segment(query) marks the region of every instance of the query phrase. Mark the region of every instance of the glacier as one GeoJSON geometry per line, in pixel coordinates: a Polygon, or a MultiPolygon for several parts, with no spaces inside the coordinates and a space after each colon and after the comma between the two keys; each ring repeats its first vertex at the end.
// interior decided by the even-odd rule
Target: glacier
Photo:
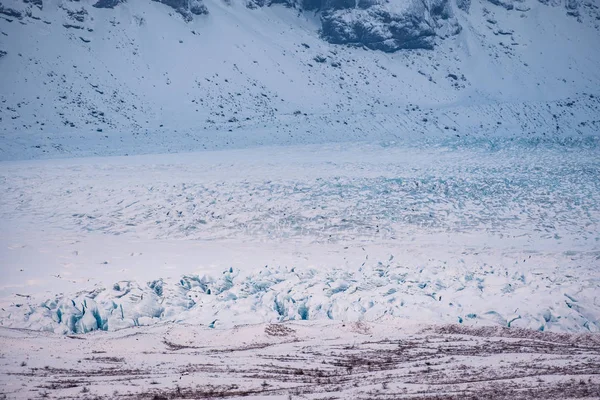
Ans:
{"type": "Polygon", "coordinates": [[[111,287],[99,287],[70,296],[62,295],[37,303],[31,300],[5,308],[0,315],[1,326],[47,331],[64,334],[85,333],[95,330],[117,330],[130,327],[171,322],[193,323],[223,329],[245,324],[264,322],[273,323],[296,320],[376,321],[389,316],[409,321],[440,324],[460,323],[469,326],[492,325],[564,332],[600,332],[600,308],[595,302],[600,280],[594,277],[593,265],[582,266],[574,273],[584,275],[577,279],[556,274],[557,270],[527,269],[516,260],[514,267],[485,265],[474,267],[463,262],[456,265],[406,266],[397,261],[377,261],[352,270],[325,266],[310,268],[279,266],[266,266],[241,274],[231,268],[216,276],[185,275],[178,281],[157,280],[144,284],[128,281],[117,282],[111,287]]]}
{"type": "Polygon", "coordinates": [[[600,398],[600,45],[600,0],[0,0],[0,399],[59,398],[130,399],[276,397],[379,399],[402,398],[512,398],[527,399],[600,398]]]}
{"type": "Polygon", "coordinates": [[[560,140],[451,140],[412,147],[394,143],[315,146],[294,146],[171,155],[3,163],[0,178],[3,199],[0,214],[9,236],[0,239],[6,281],[0,287],[0,325],[61,333],[82,333],[172,322],[197,324],[221,330],[244,324],[305,320],[374,321],[389,317],[424,323],[505,326],[557,332],[596,332],[600,326],[598,261],[600,256],[599,150],[596,138],[560,140]]]}

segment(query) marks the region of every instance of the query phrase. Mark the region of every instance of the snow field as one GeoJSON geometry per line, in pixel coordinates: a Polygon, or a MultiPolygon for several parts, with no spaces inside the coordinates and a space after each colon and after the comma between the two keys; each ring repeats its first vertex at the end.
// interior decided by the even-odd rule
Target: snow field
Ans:
{"type": "Polygon", "coordinates": [[[168,321],[193,322],[216,328],[229,328],[238,324],[298,320],[375,321],[387,315],[414,321],[476,325],[495,325],[570,332],[598,331],[600,310],[597,298],[600,280],[597,271],[600,254],[598,155],[597,146],[519,143],[480,147],[467,142],[423,147],[341,145],[270,148],[171,155],[4,163],[0,182],[4,193],[1,214],[4,224],[1,254],[7,282],[1,289],[3,309],[0,316],[1,325],[67,333],[109,330],[168,321]]]}

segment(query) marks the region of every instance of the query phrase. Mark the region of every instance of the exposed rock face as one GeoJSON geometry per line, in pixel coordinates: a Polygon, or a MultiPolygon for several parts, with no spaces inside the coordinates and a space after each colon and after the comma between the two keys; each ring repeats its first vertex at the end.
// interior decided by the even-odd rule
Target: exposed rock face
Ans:
{"type": "MultiPolygon", "coordinates": [[[[447,36],[457,34],[461,29],[458,23],[453,17],[449,0],[248,0],[247,7],[252,8],[281,4],[302,10],[321,12],[321,36],[330,43],[367,47],[371,49],[392,52],[402,49],[433,49],[436,36],[447,36]]],[[[470,5],[470,0],[462,0],[465,11],[470,5]]]]}
{"type": "Polygon", "coordinates": [[[578,17],[579,17],[580,13],[579,15],[580,0],[566,0],[565,2],[565,6],[567,10],[567,14],[571,16],[578,17]]]}
{"type": "Polygon", "coordinates": [[[514,5],[512,0],[487,0],[491,3],[497,6],[499,6],[505,8],[506,10],[510,10],[514,9],[514,5]]]}
{"type": "Polygon", "coordinates": [[[0,14],[10,17],[20,19],[24,16],[21,12],[11,8],[3,6],[1,2],[0,5],[0,14]]]}
{"type": "Polygon", "coordinates": [[[65,8],[65,10],[70,19],[81,23],[84,22],[88,15],[87,9],[83,8],[76,10],[72,10],[65,8]]]}
{"type": "Polygon", "coordinates": [[[202,1],[203,0],[153,0],[162,3],[175,9],[178,13],[182,15],[185,20],[189,22],[193,19],[193,15],[199,15],[208,14],[208,10],[202,1]]]}
{"type": "Polygon", "coordinates": [[[304,0],[302,3],[302,8],[309,10],[334,10],[351,9],[356,7],[357,5],[354,0],[304,0]]]}
{"type": "MultiPolygon", "coordinates": [[[[303,11],[318,12],[322,24],[320,32],[323,39],[334,44],[343,44],[390,52],[394,52],[403,49],[433,49],[437,38],[449,37],[460,32],[461,27],[454,16],[450,0],[246,0],[247,7],[252,9],[280,4],[303,11]]],[[[575,16],[579,20],[586,16],[600,21],[600,9],[592,3],[579,0],[539,0],[542,4],[564,7],[568,15],[575,16]]],[[[195,15],[208,15],[209,11],[202,0],[152,0],[170,6],[187,21],[192,21],[195,15]]],[[[490,3],[508,10],[523,11],[523,0],[486,0],[490,3]]],[[[0,15],[20,19],[27,15],[24,11],[6,7],[0,2],[0,15]]],[[[70,10],[61,6],[66,10],[69,18],[80,23],[84,22],[88,16],[84,8],[78,10],[70,10]]],[[[112,9],[127,0],[96,0],[92,7],[112,9]]],[[[456,8],[468,13],[472,0],[456,0],[456,8]]],[[[25,3],[42,9],[44,0],[21,0],[25,3]]],[[[75,26],[67,24],[69,28],[75,26]]],[[[76,2],[80,0],[68,0],[76,2]]]]}
{"type": "Polygon", "coordinates": [[[43,7],[43,1],[41,0],[22,0],[26,3],[30,3],[36,6],[41,10],[43,7]]]}
{"type": "Polygon", "coordinates": [[[265,6],[266,5],[264,0],[248,0],[246,3],[247,8],[252,9],[254,9],[265,6]]]}
{"type": "Polygon", "coordinates": [[[556,6],[560,5],[560,0],[539,0],[540,3],[547,5],[556,6]]]}
{"type": "Polygon", "coordinates": [[[197,15],[203,15],[208,14],[208,10],[204,4],[201,0],[190,0],[189,3],[189,9],[192,14],[197,15]]]}
{"type": "Polygon", "coordinates": [[[0,58],[1,58],[7,55],[7,52],[2,50],[0,50],[0,58]]]}
{"type": "Polygon", "coordinates": [[[433,49],[435,37],[455,34],[460,31],[460,26],[453,18],[448,0],[423,1],[413,1],[402,7],[395,8],[393,4],[373,4],[363,0],[357,8],[335,10],[326,10],[321,17],[322,25],[322,35],[325,40],[335,44],[347,44],[366,47],[371,49],[392,52],[402,49],[433,49]]]}
{"type": "MultiPolygon", "coordinates": [[[[585,1],[579,0],[539,0],[540,3],[550,6],[557,7],[565,7],[567,15],[577,18],[580,23],[585,19],[590,19],[593,21],[600,21],[600,3],[596,0],[589,0],[585,1]]],[[[599,29],[597,22],[596,23],[596,29],[599,29]]]]}
{"type": "Polygon", "coordinates": [[[569,10],[576,10],[579,8],[580,4],[580,0],[566,0],[565,3],[565,7],[569,10]]]}
{"type": "Polygon", "coordinates": [[[394,15],[384,10],[378,9],[356,11],[352,10],[345,10],[341,12],[334,12],[323,15],[322,20],[322,37],[333,44],[348,44],[367,47],[373,49],[391,52],[404,48],[423,48],[430,49],[434,47],[432,39],[435,33],[431,26],[410,15],[394,15]]]}
{"type": "Polygon", "coordinates": [[[124,0],[98,0],[93,6],[93,7],[98,8],[107,8],[112,9],[122,2],[124,2],[124,0]]]}
{"type": "Polygon", "coordinates": [[[458,8],[465,12],[469,12],[471,4],[471,0],[457,0],[456,3],[458,8]]]}

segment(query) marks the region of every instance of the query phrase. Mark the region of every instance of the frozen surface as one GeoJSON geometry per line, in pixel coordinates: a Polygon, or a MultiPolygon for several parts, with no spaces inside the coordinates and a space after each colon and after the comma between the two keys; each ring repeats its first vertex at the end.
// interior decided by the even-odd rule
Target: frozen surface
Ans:
{"type": "MultiPolygon", "coordinates": [[[[110,9],[93,7],[97,0],[2,0],[0,15],[0,398],[142,399],[240,397],[395,399],[531,399],[600,398],[598,334],[600,327],[600,34],[598,1],[483,0],[433,2],[444,21],[436,21],[436,37],[427,36],[421,50],[387,53],[323,41],[358,44],[353,35],[374,22],[375,48],[391,51],[399,46],[385,15],[340,10],[336,22],[350,16],[352,31],[323,32],[323,14],[275,5],[248,10],[247,5],[266,3],[241,0],[171,1],[127,0],[110,9]]],[[[393,1],[388,7],[403,14],[405,1],[393,1]]]]}
{"type": "Polygon", "coordinates": [[[171,324],[149,327],[139,327],[117,332],[97,332],[84,336],[60,337],[49,333],[0,329],[0,393],[4,392],[10,399],[46,398],[57,399],[241,399],[321,399],[325,398],[377,400],[406,399],[431,400],[443,398],[450,400],[483,398],[498,400],[596,399],[600,397],[600,344],[598,335],[542,333],[511,328],[419,327],[387,319],[378,323],[361,322],[303,321],[237,327],[226,332],[193,325],[171,324]]]}
{"type": "Polygon", "coordinates": [[[562,142],[465,141],[415,147],[351,145],[284,147],[153,156],[0,163],[1,208],[0,257],[2,272],[0,325],[65,333],[112,330],[167,321],[189,322],[217,329],[252,323],[309,320],[374,321],[390,316],[415,322],[517,327],[564,332],[597,332],[600,328],[600,154],[596,139],[562,142]]]}

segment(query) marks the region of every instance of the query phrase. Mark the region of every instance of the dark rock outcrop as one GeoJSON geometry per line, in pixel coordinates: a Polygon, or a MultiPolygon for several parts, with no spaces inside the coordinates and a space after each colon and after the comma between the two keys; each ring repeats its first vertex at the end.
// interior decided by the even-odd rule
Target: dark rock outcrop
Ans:
{"type": "Polygon", "coordinates": [[[74,20],[81,23],[84,22],[88,15],[87,9],[83,8],[82,8],[78,10],[74,10],[66,9],[65,7],[65,10],[70,19],[74,20]]]}
{"type": "MultiPolygon", "coordinates": [[[[248,0],[247,7],[252,9],[275,4],[281,4],[301,10],[321,12],[321,37],[331,43],[366,47],[371,49],[392,52],[402,49],[433,49],[436,36],[446,37],[460,32],[460,26],[453,17],[450,0],[248,0]]],[[[462,0],[465,11],[470,5],[470,0],[462,0]]]]}
{"type": "Polygon", "coordinates": [[[32,4],[38,7],[40,10],[43,9],[43,1],[41,0],[22,0],[27,4],[32,4]]]}
{"type": "Polygon", "coordinates": [[[208,10],[202,1],[203,0],[153,0],[161,3],[166,5],[176,10],[185,20],[189,22],[193,19],[193,15],[201,15],[208,14],[208,10]]]}
{"type": "Polygon", "coordinates": [[[507,10],[512,10],[514,9],[514,5],[512,0],[487,0],[491,3],[497,6],[499,6],[504,8],[507,10]]]}
{"type": "Polygon", "coordinates": [[[565,7],[567,10],[567,14],[571,16],[578,17],[580,16],[579,12],[580,0],[566,0],[565,3],[565,7]]]}
{"type": "Polygon", "coordinates": [[[198,0],[193,0],[189,1],[189,9],[192,14],[197,15],[204,15],[208,14],[208,10],[202,1],[198,0]]]}
{"type": "Polygon", "coordinates": [[[431,26],[413,15],[395,15],[379,8],[373,8],[366,10],[346,10],[338,12],[330,12],[323,15],[321,19],[322,23],[322,37],[330,43],[339,44],[347,44],[366,47],[371,49],[392,52],[402,49],[432,49],[435,32],[431,26]]]}
{"type": "Polygon", "coordinates": [[[458,8],[463,11],[468,13],[470,11],[471,1],[472,0],[457,0],[456,3],[458,8]]]}
{"type": "Polygon", "coordinates": [[[112,9],[122,2],[124,2],[124,0],[98,0],[94,5],[93,3],[93,7],[98,8],[105,8],[112,9]]]}
{"type": "Polygon", "coordinates": [[[354,8],[356,4],[354,0],[305,0],[301,2],[302,8],[306,10],[338,10],[354,8]]]}
{"type": "Polygon", "coordinates": [[[558,6],[562,3],[561,2],[560,0],[539,0],[539,2],[545,5],[554,6],[558,6]]]}
{"type": "Polygon", "coordinates": [[[0,14],[10,17],[21,19],[23,16],[21,12],[11,8],[3,6],[2,2],[1,4],[0,2],[0,14]]]}
{"type": "MultiPolygon", "coordinates": [[[[600,21],[600,4],[596,1],[568,0],[539,0],[539,2],[545,5],[556,7],[564,6],[567,15],[574,17],[581,23],[585,18],[594,21],[600,21]]],[[[596,22],[596,29],[600,29],[596,22]]]]}
{"type": "Polygon", "coordinates": [[[452,13],[449,2],[445,0],[436,0],[432,1],[414,1],[401,8],[395,9],[385,4],[372,5],[363,1],[363,7],[335,10],[328,10],[323,13],[321,19],[322,25],[321,36],[330,43],[363,46],[371,49],[392,52],[402,49],[433,49],[436,36],[445,36],[455,34],[460,31],[460,26],[452,17],[452,13]]]}

